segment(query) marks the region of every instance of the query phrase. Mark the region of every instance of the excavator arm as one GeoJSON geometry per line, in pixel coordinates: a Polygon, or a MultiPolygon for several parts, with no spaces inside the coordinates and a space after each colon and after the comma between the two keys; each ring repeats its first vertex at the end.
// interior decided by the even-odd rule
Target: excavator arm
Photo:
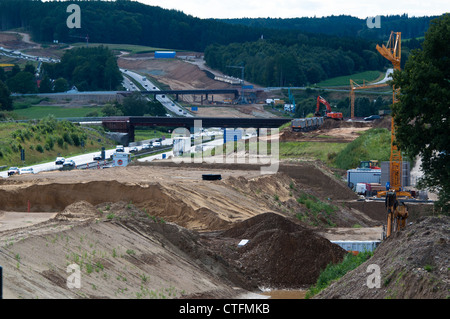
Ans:
{"type": "Polygon", "coordinates": [[[320,111],[320,104],[322,104],[326,106],[327,113],[332,112],[330,104],[323,98],[320,96],[318,96],[317,99],[317,104],[316,109],[315,116],[321,116],[320,111]]]}

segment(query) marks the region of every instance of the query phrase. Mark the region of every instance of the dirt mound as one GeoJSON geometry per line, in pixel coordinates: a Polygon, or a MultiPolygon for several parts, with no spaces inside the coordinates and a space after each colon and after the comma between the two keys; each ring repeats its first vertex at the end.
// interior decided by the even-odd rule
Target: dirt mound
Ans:
{"type": "MultiPolygon", "coordinates": [[[[450,217],[442,216],[440,217],[427,217],[419,218],[415,224],[407,226],[405,230],[396,233],[383,242],[375,251],[373,257],[354,270],[348,273],[315,297],[325,299],[332,298],[357,299],[361,298],[380,299],[446,299],[450,288],[449,275],[449,266],[450,247],[449,243],[450,225],[450,217]],[[370,288],[367,284],[368,276],[374,272],[367,273],[368,265],[377,265],[380,270],[380,275],[379,287],[370,288]]],[[[375,284],[375,280],[370,283],[375,284]]]]}
{"type": "Polygon", "coordinates": [[[373,123],[373,127],[376,128],[387,128],[385,129],[391,130],[391,116],[387,116],[380,119],[374,120],[373,123]]]}
{"type": "Polygon", "coordinates": [[[279,138],[281,142],[291,141],[295,141],[300,139],[304,137],[304,134],[301,132],[294,132],[291,127],[287,127],[289,128],[284,128],[280,133],[280,138],[279,138]]]}
{"type": "Polygon", "coordinates": [[[72,204],[66,207],[62,212],[57,214],[55,217],[56,220],[74,220],[74,219],[82,221],[83,220],[89,220],[89,219],[101,217],[101,212],[96,209],[93,205],[85,201],[80,201],[72,204]]]}
{"type": "Polygon", "coordinates": [[[326,119],[320,129],[344,128],[357,128],[370,127],[373,125],[369,122],[349,121],[342,121],[326,119]]]}
{"type": "Polygon", "coordinates": [[[236,224],[231,228],[221,234],[220,237],[234,239],[233,244],[237,243],[242,239],[249,240],[247,244],[238,248],[230,247],[230,242],[219,245],[222,255],[228,262],[235,265],[250,279],[256,281],[260,287],[297,288],[315,283],[321,271],[330,263],[336,263],[342,260],[347,251],[293,221],[275,213],[264,213],[236,224]]]}

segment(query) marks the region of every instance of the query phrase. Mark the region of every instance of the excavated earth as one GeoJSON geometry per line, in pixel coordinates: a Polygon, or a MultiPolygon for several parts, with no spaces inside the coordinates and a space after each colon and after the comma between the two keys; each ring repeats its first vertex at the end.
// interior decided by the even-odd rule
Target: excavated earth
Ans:
{"type": "MultiPolygon", "coordinates": [[[[158,161],[145,164],[99,170],[56,171],[29,175],[16,176],[1,180],[0,189],[0,263],[4,269],[4,298],[247,298],[249,293],[261,295],[263,289],[302,289],[315,283],[321,271],[330,263],[340,262],[347,253],[329,240],[342,238],[343,232],[347,239],[381,238],[381,231],[384,220],[383,204],[379,202],[362,202],[330,171],[317,162],[281,163],[276,174],[262,175],[259,166],[247,164],[176,164],[170,161],[158,161]],[[321,212],[315,213],[296,199],[305,194],[335,208],[331,213],[321,212]],[[80,288],[68,288],[69,266],[80,266],[80,288]],[[204,181],[201,174],[220,173],[223,180],[204,181]],[[243,239],[248,241],[246,245],[239,245],[243,239]]],[[[411,217],[422,215],[423,206],[413,207],[411,217]]]]}
{"type": "Polygon", "coordinates": [[[337,298],[344,299],[448,299],[450,295],[449,265],[450,247],[450,218],[446,216],[427,216],[418,219],[404,230],[396,233],[381,243],[375,251],[374,256],[354,270],[348,273],[319,294],[314,298],[323,299],[337,298]],[[379,268],[378,281],[375,276],[374,266],[379,268]]]}

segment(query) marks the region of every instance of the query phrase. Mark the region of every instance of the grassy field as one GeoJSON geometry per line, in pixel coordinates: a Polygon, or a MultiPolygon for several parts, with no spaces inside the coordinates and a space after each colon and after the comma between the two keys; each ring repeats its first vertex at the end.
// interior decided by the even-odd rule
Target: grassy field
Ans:
{"type": "Polygon", "coordinates": [[[360,73],[354,74],[347,76],[342,76],[329,79],[316,84],[316,86],[321,87],[344,86],[350,86],[350,79],[351,79],[359,84],[363,84],[364,79],[367,82],[372,82],[383,79],[385,74],[379,71],[367,71],[360,73]]]}
{"type": "MultiPolygon", "coordinates": [[[[89,43],[89,46],[102,46],[100,45],[107,47],[112,50],[120,51],[124,51],[131,54],[148,53],[153,52],[159,50],[167,50],[169,49],[165,49],[153,47],[139,45],[123,44],[115,44],[93,43],[89,43]]],[[[86,44],[87,43],[79,42],[81,43],[77,43],[71,44],[76,47],[85,46],[86,44]]]]}
{"type": "Polygon", "coordinates": [[[140,141],[158,138],[162,138],[164,135],[167,139],[171,137],[171,133],[165,132],[161,130],[157,129],[135,129],[135,142],[140,141]]]}
{"type": "Polygon", "coordinates": [[[13,111],[24,119],[40,119],[45,117],[52,114],[55,118],[80,117],[84,117],[90,113],[94,112],[98,112],[100,116],[102,107],[84,107],[70,108],[66,108],[59,106],[33,106],[23,109],[17,109],[13,111]]]}

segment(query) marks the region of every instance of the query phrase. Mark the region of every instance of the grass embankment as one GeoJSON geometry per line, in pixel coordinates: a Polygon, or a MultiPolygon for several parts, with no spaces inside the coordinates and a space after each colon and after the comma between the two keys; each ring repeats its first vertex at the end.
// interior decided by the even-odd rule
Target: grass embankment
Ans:
{"type": "Polygon", "coordinates": [[[343,143],[332,143],[310,142],[279,142],[279,153],[281,159],[297,158],[306,159],[318,159],[327,164],[328,165],[333,166],[333,157],[337,154],[341,152],[345,148],[347,144],[343,143]]]}
{"type": "Polygon", "coordinates": [[[373,252],[363,252],[356,255],[350,254],[346,255],[341,263],[337,264],[329,264],[324,271],[322,271],[315,285],[309,288],[306,294],[305,299],[309,299],[330,285],[334,281],[336,281],[343,276],[348,272],[356,268],[363,263],[372,256],[373,256],[373,252]]]}
{"type": "MultiPolygon", "coordinates": [[[[299,197],[297,198],[297,202],[304,205],[305,209],[295,215],[297,219],[305,223],[315,226],[323,225],[331,227],[335,227],[337,225],[332,221],[331,217],[333,217],[339,209],[338,207],[329,203],[322,201],[316,197],[312,195],[301,192],[299,197]]],[[[291,184],[291,189],[293,189],[291,184]]]]}
{"type": "Polygon", "coordinates": [[[358,167],[360,161],[377,160],[380,162],[385,161],[389,161],[390,155],[391,136],[389,130],[381,128],[375,128],[366,131],[356,139],[347,145],[333,158],[333,165],[338,168],[345,169],[350,169],[358,167]]]}
{"type": "Polygon", "coordinates": [[[100,151],[101,147],[112,148],[116,144],[112,141],[104,138],[98,131],[80,127],[73,124],[67,121],[57,121],[52,117],[47,117],[35,123],[4,123],[0,124],[0,166],[23,166],[20,155],[22,148],[25,152],[25,165],[35,164],[54,160],[59,155],[66,157],[82,154],[86,152],[100,151]]]}
{"type": "Polygon", "coordinates": [[[316,84],[317,87],[321,87],[344,86],[350,86],[350,79],[354,81],[359,84],[363,84],[364,80],[367,84],[369,82],[373,82],[378,80],[382,80],[384,77],[384,73],[379,71],[367,71],[359,73],[350,75],[337,77],[325,80],[316,84]]]}

